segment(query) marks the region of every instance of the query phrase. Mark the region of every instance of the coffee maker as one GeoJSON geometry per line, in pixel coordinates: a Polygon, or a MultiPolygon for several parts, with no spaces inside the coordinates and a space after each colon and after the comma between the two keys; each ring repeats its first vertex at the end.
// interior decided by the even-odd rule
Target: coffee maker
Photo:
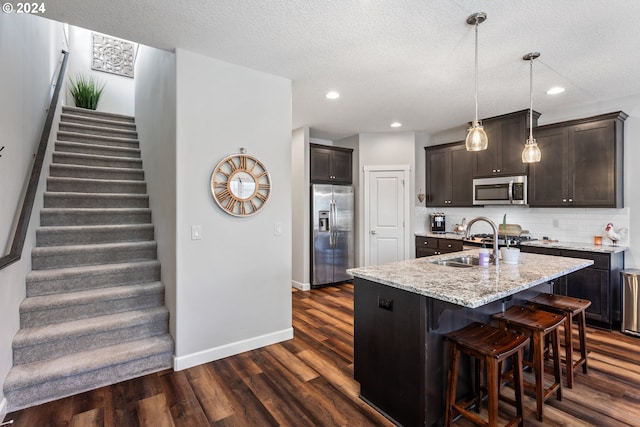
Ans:
{"type": "Polygon", "coordinates": [[[445,220],[445,214],[440,212],[435,212],[430,215],[430,229],[432,233],[437,233],[441,234],[446,232],[445,227],[446,229],[445,220]]]}

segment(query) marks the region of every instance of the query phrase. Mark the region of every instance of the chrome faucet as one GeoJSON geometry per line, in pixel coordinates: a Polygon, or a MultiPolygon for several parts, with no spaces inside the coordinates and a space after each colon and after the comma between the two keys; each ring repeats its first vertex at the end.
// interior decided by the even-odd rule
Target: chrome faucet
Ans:
{"type": "Polygon", "coordinates": [[[478,221],[483,221],[488,223],[492,228],[494,236],[493,239],[493,259],[496,266],[499,264],[498,239],[498,229],[496,225],[493,221],[486,217],[481,216],[472,219],[468,222],[464,238],[467,239],[469,238],[471,228],[474,223],[478,221]]]}

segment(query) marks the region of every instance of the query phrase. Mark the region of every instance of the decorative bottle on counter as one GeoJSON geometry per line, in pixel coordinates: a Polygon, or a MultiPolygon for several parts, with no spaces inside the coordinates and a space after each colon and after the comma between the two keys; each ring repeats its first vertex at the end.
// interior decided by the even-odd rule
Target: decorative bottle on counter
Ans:
{"type": "Polygon", "coordinates": [[[482,266],[489,266],[490,260],[490,251],[483,245],[484,246],[480,249],[479,256],[479,265],[482,266]]]}

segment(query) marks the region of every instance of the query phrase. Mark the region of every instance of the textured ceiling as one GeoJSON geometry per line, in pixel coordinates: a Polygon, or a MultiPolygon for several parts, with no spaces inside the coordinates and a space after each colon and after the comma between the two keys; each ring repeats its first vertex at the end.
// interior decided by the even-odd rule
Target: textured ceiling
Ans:
{"type": "Polygon", "coordinates": [[[479,117],[488,117],[529,108],[529,65],[521,56],[531,51],[541,51],[541,57],[534,63],[534,109],[543,113],[640,93],[640,31],[637,18],[640,14],[640,0],[484,0],[306,0],[109,0],[56,0],[48,3],[46,17],[166,50],[180,48],[291,79],[293,83],[293,127],[309,126],[315,136],[333,139],[365,132],[391,131],[389,124],[396,120],[403,123],[402,131],[425,131],[433,133],[461,126],[474,118],[474,27],[465,23],[468,16],[479,11],[487,12],[488,18],[479,28],[479,117]],[[566,87],[565,94],[552,97],[543,93],[554,84],[566,87]],[[340,100],[330,101],[323,96],[330,88],[341,92],[340,100]]]}

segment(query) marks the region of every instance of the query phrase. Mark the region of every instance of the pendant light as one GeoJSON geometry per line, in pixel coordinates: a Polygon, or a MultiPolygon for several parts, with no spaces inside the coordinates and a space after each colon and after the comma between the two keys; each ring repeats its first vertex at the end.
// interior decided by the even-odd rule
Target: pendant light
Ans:
{"type": "Polygon", "coordinates": [[[475,26],[475,119],[472,123],[471,127],[468,128],[468,133],[465,142],[467,152],[468,151],[477,151],[486,150],[488,145],[488,137],[478,117],[478,25],[486,20],[487,16],[483,11],[472,15],[467,18],[467,24],[475,26]]]}
{"type": "Polygon", "coordinates": [[[531,163],[540,162],[541,158],[541,152],[536,141],[533,137],[532,128],[533,130],[533,61],[540,56],[540,52],[532,52],[523,56],[523,60],[528,60],[530,63],[530,108],[529,131],[529,136],[525,143],[525,146],[522,153],[522,163],[531,163]]]}

